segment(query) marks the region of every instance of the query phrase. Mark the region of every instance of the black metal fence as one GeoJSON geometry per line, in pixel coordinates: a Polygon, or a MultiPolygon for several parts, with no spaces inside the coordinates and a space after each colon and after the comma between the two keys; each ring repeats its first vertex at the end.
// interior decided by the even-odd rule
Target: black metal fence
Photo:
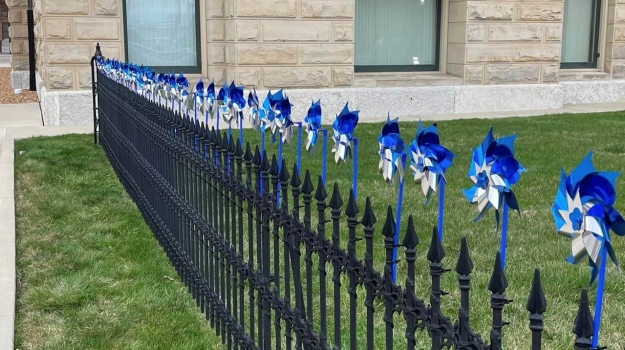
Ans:
{"type": "MultiPolygon", "coordinates": [[[[368,197],[362,213],[351,194],[345,204],[336,184],[329,196],[320,178],[315,187],[309,172],[301,179],[296,168],[289,172],[285,161],[278,165],[276,159],[236,140],[156,104],[97,72],[97,89],[94,84],[95,127],[99,126],[99,140],[121,181],[135,202],[199,307],[228,349],[425,349],[502,349],[503,309],[510,301],[505,294],[508,283],[496,256],[489,286],[493,325],[487,340],[472,330],[469,317],[472,263],[464,238],[455,270],[461,295],[459,310],[454,322],[441,312],[441,300],[447,293],[441,290],[441,275],[452,271],[443,266],[444,250],[434,230],[427,254],[432,285],[428,303],[416,296],[415,281],[418,240],[411,217],[402,243],[406,276],[403,285],[393,284],[391,277],[394,219],[390,205],[381,229],[382,237],[374,232],[379,226],[368,197]],[[383,239],[386,252],[384,271],[375,270],[373,262],[374,241],[383,239]],[[365,256],[357,256],[357,246],[364,239],[365,256]],[[341,248],[345,232],[347,236],[347,250],[341,248]],[[398,333],[393,330],[399,322],[403,329],[398,333]],[[279,206],[276,200],[278,193],[282,198],[279,206]]],[[[540,349],[546,303],[540,280],[540,273],[536,269],[527,304],[532,349],[540,349]]],[[[592,323],[586,291],[583,291],[573,329],[576,349],[591,349],[592,323]]]]}

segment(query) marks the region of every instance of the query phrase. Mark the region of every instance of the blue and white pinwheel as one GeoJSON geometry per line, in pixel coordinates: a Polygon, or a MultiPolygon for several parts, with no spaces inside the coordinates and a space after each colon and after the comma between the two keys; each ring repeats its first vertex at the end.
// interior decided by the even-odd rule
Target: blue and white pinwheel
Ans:
{"type": "Polygon", "coordinates": [[[261,111],[262,107],[260,106],[260,102],[257,94],[255,88],[249,92],[248,97],[249,115],[250,123],[254,129],[258,131],[261,125],[261,114],[263,114],[266,112],[263,110],[261,111]]]}
{"type": "Polygon", "coordinates": [[[263,102],[262,108],[259,108],[260,114],[259,116],[261,124],[260,129],[261,132],[265,133],[269,130],[272,136],[272,141],[275,141],[275,136],[277,132],[277,126],[275,122],[276,116],[273,105],[271,91],[269,91],[263,102]]]}
{"type": "Polygon", "coordinates": [[[203,82],[201,78],[196,85],[195,90],[192,95],[192,98],[187,98],[186,102],[186,106],[187,110],[194,109],[202,115],[205,111],[205,90],[203,82]]]}
{"type": "Polygon", "coordinates": [[[313,102],[311,106],[308,111],[307,115],[305,116],[304,121],[306,124],[306,130],[308,135],[306,147],[306,151],[311,151],[316,144],[319,130],[321,126],[321,116],[322,116],[320,100],[316,101],[318,102],[313,102]]]}
{"type": "Polygon", "coordinates": [[[475,185],[469,189],[463,191],[468,201],[472,203],[477,203],[479,210],[476,220],[480,219],[489,208],[494,207],[496,220],[498,226],[500,216],[499,211],[505,203],[511,209],[519,211],[517,199],[512,191],[511,186],[518,182],[522,173],[527,170],[514,158],[514,142],[517,135],[511,135],[495,140],[493,136],[493,129],[491,128],[481,145],[474,149],[470,169],[468,175],[475,185]]]}
{"type": "Polygon", "coordinates": [[[625,220],[613,206],[616,199],[616,179],[620,174],[616,172],[600,172],[595,169],[592,163],[592,152],[567,176],[562,169],[559,187],[552,210],[558,232],[563,235],[572,239],[572,254],[566,259],[570,263],[575,265],[587,257],[591,268],[591,285],[595,280],[598,274],[597,268],[602,258],[602,250],[606,250],[613,263],[618,266],[617,259],[611,244],[609,232],[611,230],[619,236],[625,236],[625,220]]]}
{"type": "Polygon", "coordinates": [[[404,176],[404,165],[402,161],[402,154],[404,154],[404,141],[401,139],[398,118],[391,120],[389,115],[386,123],[383,127],[382,131],[378,138],[380,150],[379,151],[380,158],[379,165],[379,169],[383,176],[384,180],[388,183],[392,182],[396,175],[402,180],[404,176]]]}
{"type": "Polygon", "coordinates": [[[350,111],[347,103],[342,111],[336,118],[333,124],[333,139],[335,144],[332,149],[332,151],[335,155],[335,162],[338,163],[342,161],[345,161],[351,152],[354,128],[358,125],[359,116],[358,115],[359,111],[350,111]]]}
{"type": "Polygon", "coordinates": [[[441,145],[436,123],[424,129],[421,121],[419,121],[417,133],[410,146],[411,160],[411,168],[414,173],[414,178],[415,182],[420,183],[423,192],[426,198],[426,203],[428,203],[432,193],[437,191],[441,180],[446,181],[445,176],[445,172],[452,164],[455,154],[450,151],[441,145]]]}
{"type": "Polygon", "coordinates": [[[246,102],[244,96],[243,87],[237,87],[233,82],[232,81],[229,87],[225,82],[223,87],[220,90],[217,99],[220,104],[219,108],[223,119],[226,123],[231,124],[233,120],[239,121],[242,117],[243,110],[245,107],[246,102]]]}
{"type": "Polygon", "coordinates": [[[282,89],[272,95],[271,100],[271,105],[273,112],[275,116],[274,120],[274,124],[277,129],[281,135],[281,142],[286,143],[290,142],[292,135],[293,123],[291,117],[291,108],[292,106],[288,98],[282,89]]]}

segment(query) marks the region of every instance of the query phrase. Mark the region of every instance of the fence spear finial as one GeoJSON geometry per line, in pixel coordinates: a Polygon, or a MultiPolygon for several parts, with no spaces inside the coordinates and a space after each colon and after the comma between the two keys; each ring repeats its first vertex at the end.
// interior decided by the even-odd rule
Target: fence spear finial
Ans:
{"type": "Polygon", "coordinates": [[[308,170],[306,170],[304,182],[301,190],[302,192],[303,193],[309,195],[313,193],[314,189],[314,187],[311,178],[310,171],[308,170]]]}
{"type": "Polygon", "coordinates": [[[366,196],[366,201],[364,213],[362,219],[362,224],[366,227],[373,227],[373,226],[377,221],[375,214],[372,208],[370,196],[366,196]]]}
{"type": "Polygon", "coordinates": [[[382,230],[383,235],[388,238],[393,238],[395,235],[395,225],[393,211],[391,206],[389,205],[387,209],[386,219],[382,230]]]}
{"type": "Polygon", "coordinates": [[[356,202],[353,190],[350,189],[350,193],[347,206],[345,212],[346,216],[349,218],[355,218],[358,213],[359,213],[359,209],[356,202]]]}
{"type": "Polygon", "coordinates": [[[495,294],[503,294],[508,286],[508,283],[502,268],[501,263],[501,256],[498,250],[496,257],[494,268],[491,278],[488,285],[488,290],[495,294]]]}
{"type": "Polygon", "coordinates": [[[419,243],[419,241],[418,236],[414,227],[414,220],[412,215],[410,215],[408,219],[408,222],[406,234],[402,243],[405,248],[410,250],[414,250],[419,243]]]}
{"type": "Polygon", "coordinates": [[[299,172],[297,168],[297,164],[293,164],[293,172],[291,177],[290,178],[290,186],[295,188],[296,187],[300,187],[302,183],[301,179],[299,175],[299,172]]]}
{"type": "Polygon", "coordinates": [[[575,349],[591,349],[591,342],[594,331],[593,324],[593,318],[590,310],[588,298],[588,293],[587,289],[582,289],[578,311],[574,323],[573,332],[576,336],[575,343],[575,349]]]}
{"type": "Polygon", "coordinates": [[[336,210],[340,210],[344,203],[341,197],[339,187],[337,182],[335,182],[333,186],[333,189],[331,199],[328,205],[329,205],[331,209],[336,210]]]}
{"type": "Polygon", "coordinates": [[[318,183],[315,195],[315,199],[318,201],[325,201],[325,198],[326,200],[328,196],[326,191],[325,188],[322,177],[320,176],[319,175],[318,182],[318,183]]]}
{"type": "Polygon", "coordinates": [[[290,177],[290,176],[285,159],[282,159],[279,175],[279,179],[281,184],[286,184],[288,181],[290,177]]]}
{"type": "Polygon", "coordinates": [[[459,275],[466,276],[470,275],[474,267],[469,251],[466,239],[466,237],[462,237],[461,248],[458,261],[456,267],[456,271],[459,275]]]}
{"type": "Polygon", "coordinates": [[[435,263],[440,263],[443,259],[445,257],[445,253],[439,238],[438,231],[435,226],[433,229],[431,241],[427,256],[428,261],[435,263]]]}

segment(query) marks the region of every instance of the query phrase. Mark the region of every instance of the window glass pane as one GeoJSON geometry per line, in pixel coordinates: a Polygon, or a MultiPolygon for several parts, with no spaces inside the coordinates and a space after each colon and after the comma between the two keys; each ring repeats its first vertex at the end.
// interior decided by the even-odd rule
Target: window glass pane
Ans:
{"type": "Polygon", "coordinates": [[[126,21],[128,56],[130,62],[156,67],[173,66],[198,67],[197,42],[195,0],[126,0],[126,21]]]}
{"type": "Polygon", "coordinates": [[[562,58],[562,63],[573,63],[590,62],[594,61],[595,52],[594,51],[596,36],[595,32],[597,16],[596,11],[597,0],[566,0],[565,5],[563,29],[562,58]]]}
{"type": "Polygon", "coordinates": [[[437,19],[437,11],[436,0],[356,0],[355,41],[355,66],[395,65],[431,65],[436,64],[437,19]]]}

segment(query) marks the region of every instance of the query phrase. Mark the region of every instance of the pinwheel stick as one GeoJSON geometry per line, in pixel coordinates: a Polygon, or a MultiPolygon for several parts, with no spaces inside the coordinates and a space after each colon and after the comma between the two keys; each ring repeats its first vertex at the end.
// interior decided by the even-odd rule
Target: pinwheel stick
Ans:
{"type": "Polygon", "coordinates": [[[297,168],[298,172],[301,172],[301,163],[302,143],[302,122],[297,122],[298,126],[298,135],[297,154],[297,168]]]}
{"type": "Polygon", "coordinates": [[[507,237],[508,225],[508,213],[509,209],[507,203],[503,202],[503,216],[502,227],[500,247],[501,257],[501,264],[502,270],[505,270],[506,260],[507,237]]]}
{"type": "Polygon", "coordinates": [[[601,323],[601,319],[603,299],[605,279],[608,257],[607,250],[604,246],[601,252],[601,258],[600,269],[598,279],[597,291],[595,303],[595,311],[593,328],[592,349],[598,349],[599,334],[601,323]]]}
{"type": "Polygon", "coordinates": [[[327,129],[322,129],[320,130],[323,135],[322,154],[322,179],[324,186],[326,183],[327,163],[327,129]]]}
{"type": "Polygon", "coordinates": [[[357,137],[353,138],[354,145],[353,152],[353,164],[352,185],[352,189],[354,194],[354,198],[356,201],[357,197],[357,189],[358,167],[358,148],[359,142],[357,137]]]}
{"type": "Polygon", "coordinates": [[[241,146],[243,146],[243,118],[240,118],[239,121],[239,141],[241,146]]]}
{"type": "Polygon", "coordinates": [[[443,242],[443,238],[444,216],[444,208],[445,188],[446,182],[442,179],[439,184],[439,195],[438,222],[438,233],[439,239],[441,243],[443,242]]]}
{"type": "MultiPolygon", "coordinates": [[[[398,196],[395,221],[393,257],[392,266],[392,279],[395,284],[397,277],[397,254],[399,242],[399,235],[403,204],[404,178],[402,177],[399,184],[398,196]]],[[[401,159],[402,167],[405,167],[406,158],[406,154],[402,154],[401,159]]]]}

